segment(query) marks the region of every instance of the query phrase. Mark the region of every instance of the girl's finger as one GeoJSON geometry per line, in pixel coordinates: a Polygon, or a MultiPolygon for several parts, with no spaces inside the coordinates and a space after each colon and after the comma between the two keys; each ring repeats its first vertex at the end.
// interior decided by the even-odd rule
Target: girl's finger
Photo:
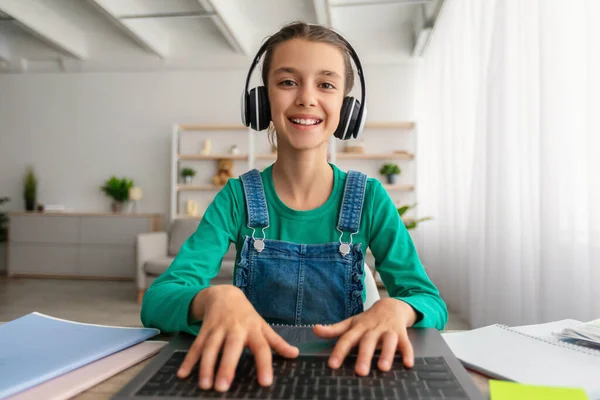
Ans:
{"type": "Polygon", "coordinates": [[[398,348],[402,355],[403,360],[403,364],[408,368],[413,367],[414,363],[414,354],[412,345],[410,342],[406,329],[404,329],[398,336],[398,348]]]}
{"type": "Polygon", "coordinates": [[[213,333],[206,341],[200,362],[199,379],[199,384],[200,388],[207,390],[213,386],[213,380],[216,360],[223,343],[225,334],[221,329],[213,333]]]}
{"type": "Polygon", "coordinates": [[[381,335],[381,331],[371,330],[365,333],[360,340],[358,356],[355,368],[355,372],[359,375],[365,376],[369,374],[371,363],[375,349],[381,335]]]}
{"type": "Polygon", "coordinates": [[[215,383],[215,391],[224,392],[228,390],[235,376],[235,373],[239,360],[244,348],[245,339],[245,335],[237,333],[229,333],[227,336],[223,350],[223,355],[222,355],[215,383]]]}
{"type": "Polygon", "coordinates": [[[379,369],[383,371],[388,371],[391,369],[396,351],[398,347],[398,336],[395,332],[391,331],[386,331],[381,337],[382,349],[379,357],[378,364],[379,369]]]}
{"type": "Polygon", "coordinates": [[[265,338],[272,349],[279,354],[284,357],[291,358],[296,358],[299,353],[298,347],[292,346],[273,330],[270,326],[266,325],[265,329],[263,330],[265,338]]]}
{"type": "Polygon", "coordinates": [[[360,325],[357,325],[343,335],[337,342],[333,350],[329,360],[329,366],[334,369],[340,367],[343,361],[352,348],[357,344],[364,334],[367,329],[360,325]]]}
{"type": "Polygon", "coordinates": [[[271,349],[265,337],[263,336],[254,336],[250,338],[249,346],[255,358],[259,384],[262,386],[270,386],[273,380],[272,363],[272,356],[271,349]]]}
{"type": "Polygon", "coordinates": [[[206,339],[209,334],[206,330],[201,330],[188,351],[186,356],[183,361],[177,373],[177,376],[182,379],[187,377],[200,358],[202,351],[203,346],[206,339]]]}
{"type": "Polygon", "coordinates": [[[336,324],[330,325],[322,325],[318,324],[313,327],[313,332],[318,336],[324,338],[333,338],[338,337],[350,329],[352,325],[353,317],[349,318],[336,324]]]}

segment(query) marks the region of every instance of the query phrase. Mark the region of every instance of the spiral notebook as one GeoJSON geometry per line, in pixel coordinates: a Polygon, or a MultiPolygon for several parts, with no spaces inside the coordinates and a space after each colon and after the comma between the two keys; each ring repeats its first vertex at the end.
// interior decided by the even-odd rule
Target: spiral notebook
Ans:
{"type": "Polygon", "coordinates": [[[505,379],[521,383],[549,386],[583,388],[586,392],[590,400],[600,400],[600,350],[593,349],[567,343],[548,337],[539,337],[502,325],[492,325],[465,332],[442,334],[445,340],[459,360],[469,368],[495,378],[505,379]]]}

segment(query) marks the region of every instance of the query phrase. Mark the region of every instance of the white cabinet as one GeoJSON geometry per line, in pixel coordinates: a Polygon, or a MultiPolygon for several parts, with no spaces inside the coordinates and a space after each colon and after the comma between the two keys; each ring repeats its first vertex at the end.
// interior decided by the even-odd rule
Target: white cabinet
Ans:
{"type": "Polygon", "coordinates": [[[9,219],[8,263],[7,270],[8,276],[28,276],[132,280],[135,276],[135,245],[137,234],[161,230],[162,218],[161,214],[138,214],[52,213],[10,213],[9,219]]]}

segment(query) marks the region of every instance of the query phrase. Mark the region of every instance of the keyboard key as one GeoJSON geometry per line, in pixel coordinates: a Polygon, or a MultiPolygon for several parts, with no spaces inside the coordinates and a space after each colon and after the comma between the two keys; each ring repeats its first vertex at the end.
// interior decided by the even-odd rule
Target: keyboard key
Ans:
{"type": "Polygon", "coordinates": [[[377,379],[367,378],[361,378],[360,381],[360,386],[363,387],[371,387],[373,388],[378,387],[382,387],[382,383],[381,380],[377,379]]]}
{"type": "Polygon", "coordinates": [[[408,381],[404,383],[404,386],[407,388],[423,389],[427,388],[425,381],[408,381]]]}
{"type": "Polygon", "coordinates": [[[451,376],[446,372],[420,372],[422,373],[418,373],[418,375],[419,379],[428,380],[447,380],[451,379],[451,376]]]}
{"type": "Polygon", "coordinates": [[[319,378],[319,385],[324,386],[337,386],[338,383],[338,379],[336,378],[319,378]]]}
{"type": "Polygon", "coordinates": [[[305,386],[315,386],[317,383],[318,378],[310,377],[299,377],[297,380],[296,384],[298,385],[305,386]]]}
{"type": "Polygon", "coordinates": [[[395,376],[397,380],[413,379],[417,379],[418,377],[416,372],[408,371],[395,371],[395,376]]]}
{"type": "Polygon", "coordinates": [[[426,384],[431,388],[459,388],[459,385],[457,381],[453,380],[450,380],[446,381],[431,381],[426,384]]]}
{"type": "Polygon", "coordinates": [[[463,390],[459,388],[443,388],[445,389],[440,389],[441,393],[446,397],[457,397],[464,396],[465,394],[463,390]]]}
{"type": "Polygon", "coordinates": [[[447,369],[446,365],[442,364],[422,364],[420,365],[415,365],[414,370],[418,372],[433,372],[446,371],[447,369]]]}
{"type": "Polygon", "coordinates": [[[426,357],[424,358],[423,358],[427,364],[445,364],[443,357],[426,357]]]}
{"type": "Polygon", "coordinates": [[[403,380],[389,379],[383,379],[382,382],[383,387],[394,387],[403,386],[402,381],[403,380]]]}

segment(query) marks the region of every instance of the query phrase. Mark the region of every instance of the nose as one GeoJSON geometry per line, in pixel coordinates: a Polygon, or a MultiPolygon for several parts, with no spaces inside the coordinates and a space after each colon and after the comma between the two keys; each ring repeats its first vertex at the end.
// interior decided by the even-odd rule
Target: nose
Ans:
{"type": "Polygon", "coordinates": [[[298,106],[309,107],[316,106],[317,101],[316,98],[316,90],[310,85],[301,85],[298,90],[297,93],[296,105],[298,106]]]}

